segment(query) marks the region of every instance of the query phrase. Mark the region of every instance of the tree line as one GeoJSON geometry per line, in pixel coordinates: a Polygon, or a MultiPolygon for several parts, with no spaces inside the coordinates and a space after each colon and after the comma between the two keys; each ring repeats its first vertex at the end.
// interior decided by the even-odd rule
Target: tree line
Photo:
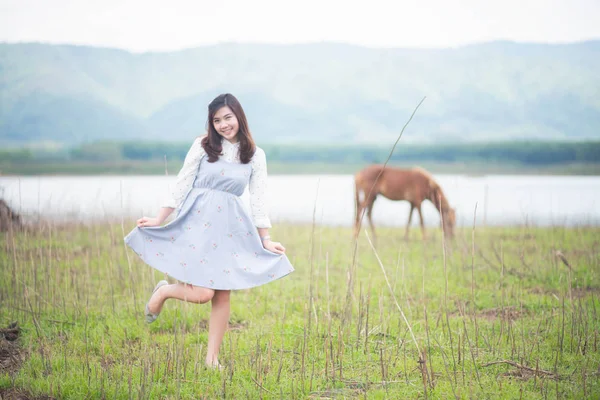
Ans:
{"type": "MultiPolygon", "coordinates": [[[[536,166],[575,163],[600,163],[600,141],[564,142],[545,142],[526,141],[520,142],[419,144],[404,144],[400,142],[391,157],[391,162],[396,164],[429,162],[450,163],[477,163],[486,162],[529,165],[536,166]]],[[[130,161],[161,161],[166,158],[170,162],[183,160],[189,148],[190,143],[141,142],[97,142],[84,144],[67,149],[52,150],[31,148],[5,149],[0,150],[0,163],[7,164],[62,162],[95,162],[104,163],[130,161]]],[[[317,145],[267,144],[262,147],[267,154],[269,162],[294,163],[367,164],[384,162],[389,155],[391,147],[367,145],[317,145]]]]}

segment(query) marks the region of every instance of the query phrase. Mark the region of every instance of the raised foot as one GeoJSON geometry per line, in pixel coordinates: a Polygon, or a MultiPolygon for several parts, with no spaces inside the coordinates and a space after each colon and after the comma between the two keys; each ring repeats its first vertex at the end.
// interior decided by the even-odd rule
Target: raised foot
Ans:
{"type": "Polygon", "coordinates": [[[162,280],[157,283],[157,284],[154,289],[151,297],[147,304],[145,306],[145,318],[147,323],[153,323],[158,317],[160,313],[160,310],[156,311],[152,311],[154,310],[154,304],[151,305],[153,295],[163,286],[168,285],[168,283],[166,280],[162,280]]]}

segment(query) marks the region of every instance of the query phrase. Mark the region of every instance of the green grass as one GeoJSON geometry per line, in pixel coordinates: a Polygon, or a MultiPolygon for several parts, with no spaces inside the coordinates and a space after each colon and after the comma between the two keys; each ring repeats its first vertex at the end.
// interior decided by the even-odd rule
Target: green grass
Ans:
{"type": "Polygon", "coordinates": [[[124,247],[122,236],[132,227],[108,224],[60,226],[44,225],[27,232],[1,234],[0,273],[0,328],[15,320],[24,328],[18,341],[26,359],[16,375],[0,374],[0,388],[11,388],[68,399],[91,398],[232,398],[359,398],[378,399],[419,398],[524,398],[598,398],[600,394],[599,310],[600,282],[600,228],[485,228],[474,230],[463,228],[443,252],[441,232],[430,230],[430,240],[423,242],[415,230],[410,241],[403,241],[401,229],[378,229],[377,250],[392,290],[365,235],[361,235],[353,265],[354,248],[350,229],[291,225],[274,227],[271,235],[284,243],[296,271],[290,276],[259,288],[232,293],[231,329],[225,336],[220,359],[228,367],[223,373],[203,369],[210,306],[168,301],[158,321],[148,326],[143,320],[143,307],[155,282],[162,277],[124,247]],[[499,361],[509,361],[533,369],[528,371],[505,363],[486,365],[499,361]],[[561,250],[571,269],[555,255],[561,250]],[[409,324],[403,320],[399,305],[409,324]]]}

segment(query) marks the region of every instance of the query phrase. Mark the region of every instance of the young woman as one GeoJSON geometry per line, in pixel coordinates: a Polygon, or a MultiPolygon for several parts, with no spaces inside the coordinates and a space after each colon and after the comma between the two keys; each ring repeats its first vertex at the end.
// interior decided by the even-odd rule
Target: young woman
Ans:
{"type": "Polygon", "coordinates": [[[145,308],[146,321],[150,323],[156,320],[166,300],[171,298],[196,303],[212,302],[210,319],[206,363],[210,367],[219,367],[218,353],[228,322],[230,311],[230,291],[255,287],[285,276],[294,270],[285,254],[285,249],[280,243],[272,241],[268,230],[271,226],[267,212],[265,195],[267,174],[265,153],[253,141],[243,109],[237,99],[232,94],[224,94],[215,98],[208,106],[207,135],[196,139],[188,152],[171,196],[154,218],[142,217],[137,222],[137,227],[126,236],[125,241],[147,264],[178,280],[175,285],[161,280],[156,286],[145,308]],[[249,184],[251,216],[245,211],[240,196],[249,184]],[[174,209],[178,210],[176,218],[165,226],[161,226],[174,209]]]}

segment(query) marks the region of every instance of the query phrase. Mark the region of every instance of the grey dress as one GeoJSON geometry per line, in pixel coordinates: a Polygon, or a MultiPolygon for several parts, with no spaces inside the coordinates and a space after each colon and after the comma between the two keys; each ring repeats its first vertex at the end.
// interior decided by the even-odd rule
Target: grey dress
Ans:
{"type": "Polygon", "coordinates": [[[186,197],[176,218],[165,226],[159,227],[135,228],[125,237],[125,241],[148,265],[182,282],[203,287],[222,290],[234,290],[245,289],[261,285],[282,277],[294,271],[287,257],[264,249],[257,231],[244,207],[240,198],[249,182],[252,171],[251,165],[234,163],[220,159],[210,164],[205,156],[200,163],[192,188],[186,197]]]}

